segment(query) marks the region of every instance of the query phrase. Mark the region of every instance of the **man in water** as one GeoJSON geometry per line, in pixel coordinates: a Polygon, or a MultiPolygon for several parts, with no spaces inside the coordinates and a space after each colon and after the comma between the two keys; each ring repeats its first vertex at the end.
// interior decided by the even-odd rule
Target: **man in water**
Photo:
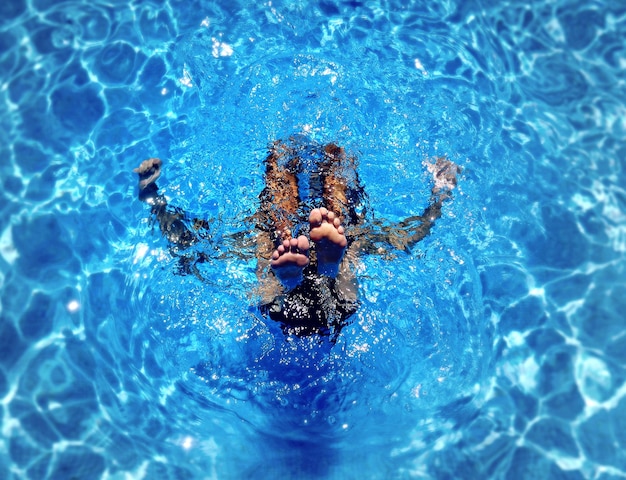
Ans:
{"type": "MultiPolygon", "coordinates": [[[[319,145],[301,137],[295,137],[286,142],[276,142],[271,145],[265,163],[265,187],[261,193],[259,209],[253,217],[256,229],[256,254],[261,297],[261,312],[280,323],[286,333],[299,335],[318,334],[336,336],[349,318],[358,308],[357,283],[353,265],[359,256],[366,253],[382,254],[391,249],[407,250],[429,234],[435,220],[440,217],[443,203],[451,197],[460,168],[442,156],[427,165],[435,181],[429,205],[421,216],[412,217],[393,225],[367,218],[367,198],[358,176],[355,158],[347,155],[344,149],[334,144],[319,145]]],[[[181,210],[168,204],[164,196],[159,194],[156,182],[161,173],[162,161],[151,157],[134,170],[139,176],[139,199],[148,203],[159,224],[161,230],[177,255],[208,235],[208,226],[205,221],[191,219],[181,210]]],[[[206,260],[204,253],[186,257],[183,252],[181,273],[191,273],[194,264],[206,260]]]]}

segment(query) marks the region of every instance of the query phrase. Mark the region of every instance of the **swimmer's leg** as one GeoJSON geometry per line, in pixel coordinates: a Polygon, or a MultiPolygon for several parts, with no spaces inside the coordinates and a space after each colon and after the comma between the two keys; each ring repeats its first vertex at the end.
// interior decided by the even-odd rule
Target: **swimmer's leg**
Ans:
{"type": "MultiPolygon", "coordinates": [[[[322,171],[324,194],[324,202],[327,208],[339,216],[340,228],[342,223],[350,227],[350,231],[354,233],[363,222],[366,209],[366,194],[360,182],[356,166],[356,158],[347,155],[343,148],[331,143],[324,146],[324,159],[322,171]]],[[[334,286],[334,291],[344,310],[353,313],[357,309],[358,285],[355,271],[358,255],[358,249],[356,245],[344,247],[343,259],[337,263],[338,254],[343,243],[341,238],[338,246],[334,244],[330,251],[336,251],[329,259],[328,250],[322,253],[322,264],[325,257],[330,260],[322,269],[317,268],[320,273],[326,268],[331,268],[333,274],[338,269],[334,286]]],[[[354,237],[348,238],[347,232],[343,232],[348,245],[354,243],[354,237]]],[[[316,250],[324,250],[323,245],[317,245],[316,250]]]]}
{"type": "Polygon", "coordinates": [[[300,200],[299,195],[298,182],[295,170],[298,160],[284,144],[276,142],[271,148],[268,156],[265,161],[265,187],[260,195],[260,206],[258,214],[262,228],[279,233],[281,241],[290,237],[294,221],[297,217],[300,200]],[[286,163],[283,158],[287,156],[291,156],[286,163]],[[282,159],[284,164],[279,164],[282,159]]]}
{"type": "Polygon", "coordinates": [[[348,212],[347,181],[341,170],[347,167],[348,160],[344,149],[334,144],[328,144],[324,146],[324,161],[322,174],[323,176],[324,200],[327,208],[339,216],[341,220],[346,217],[348,212]]]}
{"type": "Polygon", "coordinates": [[[333,278],[337,277],[342,259],[347,247],[347,239],[345,235],[344,229],[339,218],[333,213],[324,208],[312,210],[309,217],[310,229],[310,238],[316,245],[316,249],[317,269],[319,274],[333,278]]]}
{"type": "Polygon", "coordinates": [[[301,281],[303,268],[308,264],[308,239],[291,239],[294,223],[298,216],[299,200],[298,180],[295,171],[298,160],[284,144],[277,142],[272,145],[265,161],[265,186],[260,196],[260,206],[256,216],[259,233],[257,237],[257,250],[256,254],[258,263],[257,274],[260,285],[261,296],[266,298],[276,292],[275,280],[266,275],[268,264],[281,283],[288,288],[293,288],[301,281]]]}

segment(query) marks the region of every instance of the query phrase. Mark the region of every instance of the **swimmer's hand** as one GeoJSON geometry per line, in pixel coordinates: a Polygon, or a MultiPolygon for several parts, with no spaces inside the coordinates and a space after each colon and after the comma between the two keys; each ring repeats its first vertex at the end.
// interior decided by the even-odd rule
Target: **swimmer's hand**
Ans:
{"type": "Polygon", "coordinates": [[[452,191],[457,186],[457,176],[463,169],[450,160],[444,157],[438,157],[435,164],[427,162],[426,166],[428,170],[433,176],[435,184],[432,190],[432,194],[436,196],[445,195],[452,191]]]}
{"type": "Polygon", "coordinates": [[[139,175],[139,187],[140,191],[144,190],[150,185],[154,184],[159,177],[161,173],[162,160],[156,158],[150,158],[143,161],[138,167],[133,170],[135,172],[139,175]]]}

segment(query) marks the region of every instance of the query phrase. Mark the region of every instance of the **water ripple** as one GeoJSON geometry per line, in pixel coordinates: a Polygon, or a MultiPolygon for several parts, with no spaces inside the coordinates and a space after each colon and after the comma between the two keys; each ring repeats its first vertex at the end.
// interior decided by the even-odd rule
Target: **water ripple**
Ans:
{"type": "Polygon", "coordinates": [[[15,0],[0,5],[0,214],[0,406],[4,442],[0,442],[0,477],[276,478],[503,477],[595,477],[626,472],[623,290],[625,238],[624,95],[624,8],[607,2],[579,5],[565,0],[528,5],[509,2],[322,2],[316,5],[284,0],[245,5],[236,2],[94,3],[15,0]],[[410,253],[388,258],[368,257],[360,271],[362,308],[334,345],[318,339],[286,339],[276,324],[262,319],[250,294],[256,284],[254,265],[238,260],[210,261],[201,266],[210,283],[174,275],[176,262],[148,221],[146,207],[135,200],[133,169],[141,159],[156,155],[166,160],[161,189],[181,207],[211,219],[213,239],[201,246],[219,257],[234,247],[223,239],[234,233],[245,236],[240,220],[255,212],[267,142],[296,132],[320,141],[338,141],[359,156],[361,174],[377,217],[392,219],[420,214],[431,188],[422,161],[444,153],[465,168],[455,196],[431,235],[410,253]]]}

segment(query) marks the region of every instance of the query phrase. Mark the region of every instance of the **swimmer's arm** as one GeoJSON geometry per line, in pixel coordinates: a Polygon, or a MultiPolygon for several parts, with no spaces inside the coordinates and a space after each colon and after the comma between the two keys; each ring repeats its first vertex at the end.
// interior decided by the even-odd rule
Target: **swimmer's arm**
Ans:
{"type": "Polygon", "coordinates": [[[208,224],[205,220],[190,218],[182,209],[169,205],[165,196],[158,193],[158,188],[156,181],[161,174],[162,160],[155,158],[151,158],[144,161],[134,171],[139,175],[138,190],[138,199],[151,206],[151,212],[155,217],[159,225],[160,230],[170,243],[178,249],[185,249],[193,245],[206,236],[208,224]],[[187,226],[192,224],[192,228],[187,226]]]}
{"type": "Polygon", "coordinates": [[[451,198],[451,194],[443,196],[431,196],[430,204],[421,215],[410,217],[394,225],[383,226],[382,230],[387,238],[387,243],[398,250],[408,251],[416,244],[429,235],[437,220],[441,217],[443,202],[451,198]]]}
{"type": "Polygon", "coordinates": [[[369,222],[355,231],[351,231],[349,237],[353,238],[349,248],[358,252],[368,254],[388,255],[398,250],[409,251],[417,243],[430,234],[430,232],[436,221],[441,215],[441,202],[430,204],[422,215],[410,217],[402,221],[395,223],[379,220],[374,220],[369,222]]]}
{"type": "Polygon", "coordinates": [[[429,204],[422,214],[418,216],[413,216],[394,224],[387,222],[375,220],[361,232],[357,231],[356,239],[354,243],[356,248],[365,253],[380,254],[389,254],[389,249],[408,251],[417,243],[429,235],[436,221],[441,217],[443,204],[452,198],[452,191],[457,185],[457,176],[461,171],[460,167],[444,157],[436,158],[436,163],[427,165],[433,176],[435,184],[432,189],[429,204]]]}

